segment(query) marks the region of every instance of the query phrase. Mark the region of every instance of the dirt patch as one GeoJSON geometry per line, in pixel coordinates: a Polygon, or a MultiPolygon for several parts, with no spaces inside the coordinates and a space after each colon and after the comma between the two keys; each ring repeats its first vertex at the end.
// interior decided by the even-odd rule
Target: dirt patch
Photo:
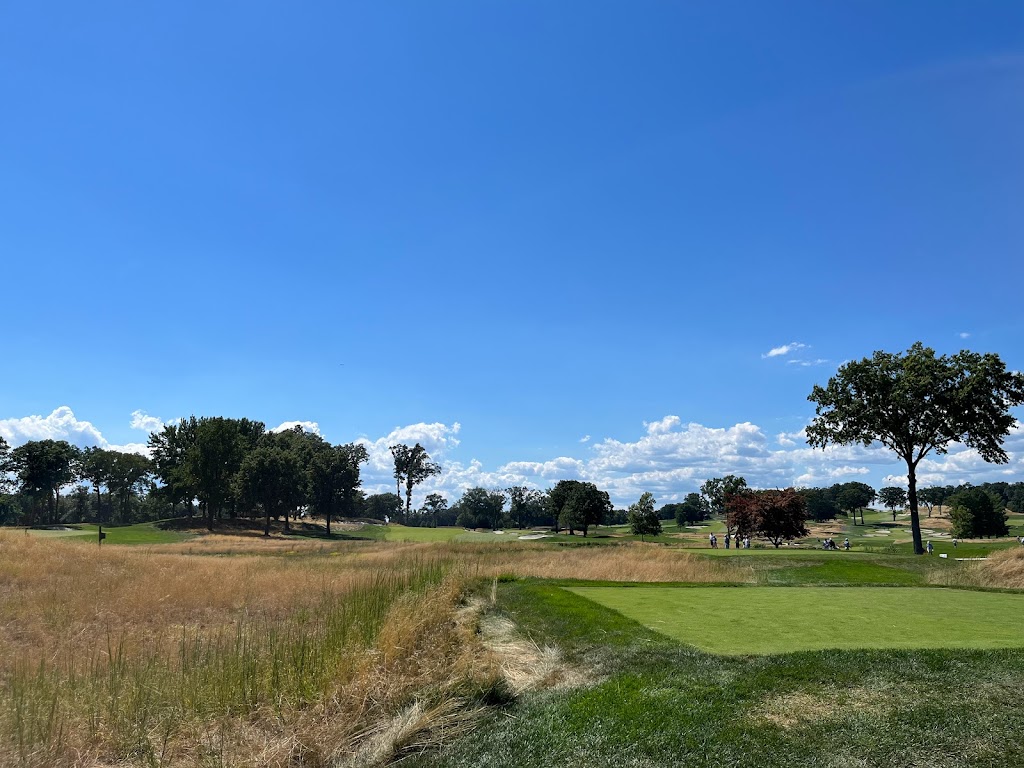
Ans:
{"type": "Polygon", "coordinates": [[[815,722],[847,717],[853,711],[886,717],[900,709],[907,700],[921,701],[921,692],[909,685],[894,685],[892,686],[840,688],[829,686],[816,693],[798,692],[774,696],[765,700],[749,714],[753,719],[771,723],[785,729],[803,726],[815,722]]]}

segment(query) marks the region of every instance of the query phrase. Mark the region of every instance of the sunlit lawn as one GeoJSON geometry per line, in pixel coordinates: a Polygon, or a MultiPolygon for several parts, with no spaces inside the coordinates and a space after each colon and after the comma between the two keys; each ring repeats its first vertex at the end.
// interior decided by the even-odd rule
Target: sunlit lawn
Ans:
{"type": "Polygon", "coordinates": [[[641,586],[637,587],[572,587],[570,591],[604,605],[663,634],[710,652],[724,654],[767,654],[820,649],[999,648],[1024,648],[1024,594],[1016,594],[909,587],[718,587],[686,588],[641,586]]]}

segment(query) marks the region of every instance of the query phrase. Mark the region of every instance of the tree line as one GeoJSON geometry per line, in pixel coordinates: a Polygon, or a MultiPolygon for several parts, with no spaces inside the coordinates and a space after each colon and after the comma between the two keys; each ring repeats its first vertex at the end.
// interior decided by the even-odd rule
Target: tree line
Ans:
{"type": "MultiPolygon", "coordinates": [[[[682,528],[713,518],[723,519],[731,536],[761,536],[775,544],[807,534],[805,523],[860,515],[877,500],[896,514],[908,501],[905,488],[885,487],[876,492],[870,485],[855,481],[824,487],[754,490],[738,475],[710,478],[681,501],[657,507],[653,494],[645,493],[627,509],[615,509],[607,493],[588,481],[562,480],[546,491],[515,485],[501,490],[473,487],[452,503],[440,493],[429,493],[419,508],[412,505],[414,487],[442,471],[420,444],[391,446],[396,493],[364,494],[359,468],[369,459],[366,447],[360,443],[334,444],[299,427],[281,432],[267,431],[263,423],[246,419],[189,417],[149,436],[150,457],[98,448],[79,449],[62,440],[30,441],[12,450],[0,437],[0,524],[52,525],[64,522],[123,523],[199,515],[210,530],[224,518],[262,518],[266,533],[272,520],[283,521],[286,531],[296,517],[310,515],[331,522],[340,518],[396,522],[414,526],[458,526],[473,529],[542,528],[586,535],[593,526],[627,524],[640,537],[661,534],[663,520],[674,520],[682,528]]],[[[948,507],[956,536],[966,537],[1006,535],[1006,509],[1024,512],[1024,482],[924,487],[916,493],[931,515],[934,507],[948,507]]]]}

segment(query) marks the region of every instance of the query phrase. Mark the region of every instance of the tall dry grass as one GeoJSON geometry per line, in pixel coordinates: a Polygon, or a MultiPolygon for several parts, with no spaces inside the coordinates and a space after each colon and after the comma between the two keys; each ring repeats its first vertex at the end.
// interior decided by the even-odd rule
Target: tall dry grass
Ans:
{"type": "Polygon", "coordinates": [[[571,579],[634,582],[681,582],[704,583],[727,582],[751,582],[755,580],[752,569],[704,556],[690,554],[678,549],[640,544],[626,544],[613,546],[566,547],[554,549],[542,545],[489,548],[475,552],[480,575],[489,576],[507,575],[551,579],[571,579]]]}
{"type": "Polygon", "coordinates": [[[508,687],[501,660],[482,643],[471,613],[460,607],[463,592],[475,579],[503,576],[639,581],[725,581],[752,578],[719,562],[670,549],[638,545],[553,549],[549,546],[301,542],[225,537],[146,548],[106,547],[0,533],[0,766],[207,765],[319,766],[381,762],[468,727],[481,703],[503,697],[508,687]]]}
{"type": "Polygon", "coordinates": [[[955,586],[975,586],[1014,589],[1024,589],[1024,546],[991,553],[986,560],[961,564],[962,568],[934,571],[929,576],[931,583],[945,584],[955,586]]]}

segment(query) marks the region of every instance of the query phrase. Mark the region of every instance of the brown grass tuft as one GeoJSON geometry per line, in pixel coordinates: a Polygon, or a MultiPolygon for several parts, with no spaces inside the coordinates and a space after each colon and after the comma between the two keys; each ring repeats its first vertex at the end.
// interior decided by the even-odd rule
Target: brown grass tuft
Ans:
{"type": "Polygon", "coordinates": [[[613,546],[505,550],[493,553],[486,560],[484,575],[509,575],[540,578],[635,582],[686,582],[703,583],[726,582],[750,582],[754,580],[753,570],[705,556],[690,554],[678,549],[637,543],[613,546]]]}

